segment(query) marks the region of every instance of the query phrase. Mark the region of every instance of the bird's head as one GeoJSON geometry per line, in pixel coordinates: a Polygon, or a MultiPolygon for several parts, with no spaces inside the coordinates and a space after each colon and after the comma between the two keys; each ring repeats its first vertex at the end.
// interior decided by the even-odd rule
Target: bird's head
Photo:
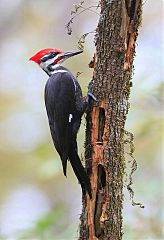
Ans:
{"type": "Polygon", "coordinates": [[[60,51],[62,50],[50,48],[46,48],[38,52],[29,59],[29,60],[33,61],[39,65],[48,75],[52,75],[55,69],[62,63],[67,59],[75,55],[79,54],[83,52],[82,50],[73,51],[65,52],[60,51]]]}

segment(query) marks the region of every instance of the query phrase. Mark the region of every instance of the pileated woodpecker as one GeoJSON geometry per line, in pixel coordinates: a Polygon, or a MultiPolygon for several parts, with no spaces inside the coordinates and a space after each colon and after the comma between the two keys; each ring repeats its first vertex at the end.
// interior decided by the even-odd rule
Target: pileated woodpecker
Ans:
{"type": "Polygon", "coordinates": [[[62,162],[63,170],[64,175],[66,176],[67,161],[69,159],[75,174],[81,185],[83,193],[88,192],[91,199],[92,197],[91,184],[83,166],[78,155],[77,144],[77,133],[79,129],[81,123],[81,119],[83,114],[85,110],[90,97],[95,100],[93,96],[90,91],[90,87],[88,87],[88,92],[85,102],[82,97],[82,92],[79,84],[75,77],[71,73],[70,71],[61,65],[65,60],[69,58],[78,54],[84,52],[80,50],[79,51],[63,52],[57,49],[48,48],[40,51],[33,56],[29,59],[40,65],[40,66],[49,76],[48,80],[45,87],[45,102],[49,123],[51,133],[54,145],[57,151],[60,156],[62,162]]]}

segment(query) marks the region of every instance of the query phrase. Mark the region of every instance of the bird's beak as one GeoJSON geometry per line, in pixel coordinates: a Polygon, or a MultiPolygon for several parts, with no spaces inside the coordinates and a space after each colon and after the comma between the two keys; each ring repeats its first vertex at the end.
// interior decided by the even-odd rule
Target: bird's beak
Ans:
{"type": "Polygon", "coordinates": [[[83,52],[83,50],[79,50],[75,51],[71,51],[62,53],[62,56],[64,59],[69,58],[73,56],[77,55],[83,52]]]}

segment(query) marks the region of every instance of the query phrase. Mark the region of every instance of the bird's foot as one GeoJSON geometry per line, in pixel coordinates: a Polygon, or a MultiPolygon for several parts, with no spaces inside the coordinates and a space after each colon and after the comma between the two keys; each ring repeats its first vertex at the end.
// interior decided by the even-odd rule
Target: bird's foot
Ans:
{"type": "Polygon", "coordinates": [[[97,99],[92,93],[93,80],[91,80],[88,85],[88,91],[86,97],[86,102],[89,103],[89,100],[92,99],[92,100],[97,102],[97,99]]]}

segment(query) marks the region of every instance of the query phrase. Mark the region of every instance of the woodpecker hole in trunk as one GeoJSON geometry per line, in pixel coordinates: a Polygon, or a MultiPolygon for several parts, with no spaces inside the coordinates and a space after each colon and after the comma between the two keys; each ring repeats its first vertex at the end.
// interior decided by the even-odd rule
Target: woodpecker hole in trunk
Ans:
{"type": "Polygon", "coordinates": [[[98,189],[103,190],[101,189],[105,188],[106,184],[106,173],[103,165],[99,164],[98,167],[98,184],[97,182],[98,186],[98,189]]]}
{"type": "Polygon", "coordinates": [[[97,238],[101,235],[103,234],[103,229],[102,229],[100,224],[100,220],[102,213],[102,208],[104,201],[105,194],[103,189],[105,188],[106,184],[106,173],[104,168],[103,165],[99,164],[98,167],[97,187],[96,202],[96,207],[94,217],[94,221],[95,235],[97,238]]]}
{"type": "Polygon", "coordinates": [[[105,109],[100,107],[99,110],[99,114],[98,129],[98,135],[97,144],[98,144],[102,145],[103,143],[104,128],[105,126],[105,109]]]}

